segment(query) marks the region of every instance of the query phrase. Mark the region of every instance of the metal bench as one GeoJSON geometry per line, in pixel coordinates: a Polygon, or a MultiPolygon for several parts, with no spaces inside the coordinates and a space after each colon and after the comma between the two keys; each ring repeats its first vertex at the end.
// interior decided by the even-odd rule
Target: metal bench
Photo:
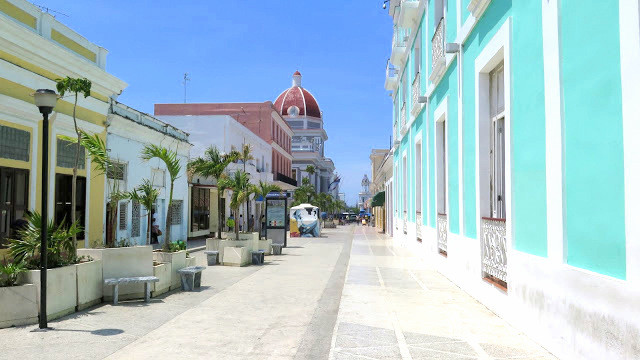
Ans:
{"type": "Polygon", "coordinates": [[[178,270],[178,272],[181,276],[182,289],[185,291],[192,291],[196,288],[199,288],[201,284],[201,274],[205,267],[201,266],[191,266],[178,270]]]}
{"type": "Polygon", "coordinates": [[[120,284],[129,284],[144,283],[145,302],[150,302],[150,297],[151,289],[150,284],[159,281],[159,278],[154,276],[145,276],[141,277],[136,277],[114,278],[104,279],[104,284],[114,286],[113,291],[113,305],[117,305],[118,301],[118,288],[120,284]]]}
{"type": "Polygon", "coordinates": [[[213,266],[217,264],[218,263],[219,251],[204,251],[204,252],[207,256],[207,265],[209,266],[213,266]]]}
{"type": "Polygon", "coordinates": [[[258,250],[256,251],[252,251],[252,263],[255,265],[260,265],[264,264],[264,260],[265,252],[264,250],[258,250]]]}
{"type": "Polygon", "coordinates": [[[273,244],[271,245],[272,249],[272,254],[275,255],[281,255],[282,253],[283,244],[273,244]]]}

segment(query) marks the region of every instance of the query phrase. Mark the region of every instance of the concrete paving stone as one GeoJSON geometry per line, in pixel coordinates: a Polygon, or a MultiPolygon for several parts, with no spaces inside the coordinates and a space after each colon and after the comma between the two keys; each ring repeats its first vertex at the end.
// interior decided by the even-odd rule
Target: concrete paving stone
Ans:
{"type": "Polygon", "coordinates": [[[365,325],[356,323],[340,322],[337,328],[337,333],[340,334],[366,333],[371,332],[378,332],[390,334],[395,337],[395,333],[393,330],[365,325]]]}
{"type": "Polygon", "coordinates": [[[478,356],[477,352],[467,342],[461,341],[456,342],[443,342],[424,344],[416,345],[412,345],[413,347],[450,353],[459,355],[472,356],[478,356]]]}
{"type": "Polygon", "coordinates": [[[453,338],[433,335],[428,334],[424,334],[409,332],[404,332],[405,340],[407,344],[428,344],[432,343],[453,342],[460,341],[460,339],[453,338]]]}
{"type": "Polygon", "coordinates": [[[520,358],[529,358],[533,356],[542,355],[540,350],[517,348],[506,346],[501,344],[487,343],[480,343],[481,348],[489,355],[495,358],[503,359],[520,358]]]}
{"type": "Polygon", "coordinates": [[[479,359],[478,357],[458,354],[431,350],[417,347],[410,345],[408,348],[410,353],[413,360],[460,360],[479,359]]]}
{"type": "Polygon", "coordinates": [[[387,247],[388,246],[380,245],[374,245],[370,246],[372,252],[374,256],[394,256],[394,252],[390,251],[387,247]]]}
{"type": "Polygon", "coordinates": [[[402,356],[399,347],[396,345],[392,346],[381,346],[364,348],[344,349],[339,350],[342,353],[363,356],[369,359],[392,360],[401,360],[402,356]]]}
{"type": "Polygon", "coordinates": [[[335,344],[336,348],[344,349],[347,348],[354,348],[371,347],[385,345],[397,345],[397,340],[394,333],[394,335],[392,338],[384,339],[380,339],[380,337],[372,336],[367,336],[367,334],[362,334],[362,336],[344,335],[337,335],[335,344]]]}

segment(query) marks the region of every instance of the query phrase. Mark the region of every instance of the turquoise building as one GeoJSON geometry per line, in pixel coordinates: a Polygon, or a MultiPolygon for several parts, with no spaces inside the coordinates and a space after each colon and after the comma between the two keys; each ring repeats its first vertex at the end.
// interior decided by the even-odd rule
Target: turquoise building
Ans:
{"type": "Polygon", "coordinates": [[[575,0],[392,0],[385,3],[393,20],[392,48],[386,71],[385,88],[393,94],[393,203],[394,241],[407,246],[481,302],[563,359],[640,359],[640,188],[640,141],[640,41],[638,0],[579,1],[575,0]]]}

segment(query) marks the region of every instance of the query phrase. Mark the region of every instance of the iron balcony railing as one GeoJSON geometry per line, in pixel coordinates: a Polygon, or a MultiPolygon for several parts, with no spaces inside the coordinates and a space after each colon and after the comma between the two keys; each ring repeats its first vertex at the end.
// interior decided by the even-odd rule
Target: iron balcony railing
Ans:
{"type": "Polygon", "coordinates": [[[421,212],[416,212],[416,237],[420,239],[422,239],[422,234],[421,230],[422,222],[422,216],[421,212]]]}
{"type": "Polygon", "coordinates": [[[481,221],[482,228],[481,247],[482,264],[481,266],[484,277],[492,277],[507,284],[507,252],[506,229],[506,223],[504,219],[499,219],[483,218],[481,221]]]}
{"type": "Polygon", "coordinates": [[[444,22],[444,18],[441,18],[437,26],[434,34],[432,40],[432,69],[437,65],[439,60],[445,56],[444,49],[444,29],[445,27],[444,22]]]}
{"type": "Polygon", "coordinates": [[[401,125],[403,128],[406,124],[406,102],[403,102],[403,104],[401,108],[401,125]]]}
{"type": "Polygon", "coordinates": [[[389,78],[394,78],[397,76],[398,72],[398,71],[389,60],[387,60],[386,69],[386,77],[389,78]]]}
{"type": "Polygon", "coordinates": [[[447,226],[447,214],[437,214],[437,236],[438,248],[439,252],[446,255],[447,253],[447,235],[448,231],[447,226]]]}

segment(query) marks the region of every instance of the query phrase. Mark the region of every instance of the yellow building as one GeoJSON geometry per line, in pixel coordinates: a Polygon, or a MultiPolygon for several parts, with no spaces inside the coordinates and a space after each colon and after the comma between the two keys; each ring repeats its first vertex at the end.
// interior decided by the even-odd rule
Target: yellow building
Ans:
{"type": "Polygon", "coordinates": [[[375,222],[374,226],[380,230],[378,231],[389,233],[388,218],[389,218],[388,203],[391,199],[385,193],[388,184],[392,178],[392,171],[390,151],[386,149],[372,149],[370,156],[371,164],[372,180],[370,184],[369,192],[372,194],[372,198],[368,201],[375,222]]]}
{"type": "MultiPolygon", "coordinates": [[[[6,238],[11,235],[11,224],[28,209],[40,212],[41,179],[40,175],[42,138],[42,117],[34,103],[32,95],[39,88],[55,89],[55,80],[69,76],[76,78],[88,78],[92,83],[91,97],[86,98],[80,96],[78,100],[77,117],[79,127],[90,133],[97,133],[106,138],[105,125],[110,99],[118,96],[126,86],[124,82],[105,71],[106,50],[90,42],[32,4],[21,0],[0,0],[0,248],[6,247],[6,238]]],[[[50,117],[49,160],[48,210],[51,219],[69,218],[71,210],[70,202],[71,178],[75,149],[65,145],[60,135],[71,136],[75,135],[72,116],[73,96],[68,94],[59,100],[50,117]]],[[[80,166],[78,182],[78,198],[76,210],[86,230],[80,237],[84,240],[84,245],[103,238],[105,216],[104,205],[105,179],[92,174],[90,163],[85,160],[80,166]]]]}

